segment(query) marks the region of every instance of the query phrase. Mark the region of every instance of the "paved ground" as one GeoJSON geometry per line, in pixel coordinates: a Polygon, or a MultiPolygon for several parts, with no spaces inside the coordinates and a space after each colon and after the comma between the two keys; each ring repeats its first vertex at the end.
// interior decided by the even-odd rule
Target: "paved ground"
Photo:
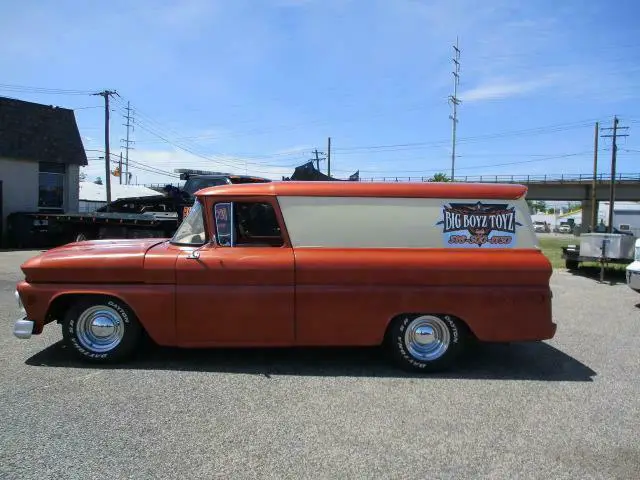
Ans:
{"type": "Polygon", "coordinates": [[[430,377],[412,377],[390,368],[375,350],[267,351],[185,351],[149,349],[146,358],[120,369],[90,369],[74,361],[60,345],[59,327],[48,328],[43,335],[24,342],[12,337],[10,327],[17,313],[12,295],[20,261],[29,255],[23,252],[0,253],[0,346],[2,353],[0,386],[0,478],[14,479],[195,478],[438,478],[640,479],[640,296],[621,283],[610,285],[560,271],[553,276],[554,310],[559,332],[553,341],[528,345],[486,346],[457,373],[430,377]]]}

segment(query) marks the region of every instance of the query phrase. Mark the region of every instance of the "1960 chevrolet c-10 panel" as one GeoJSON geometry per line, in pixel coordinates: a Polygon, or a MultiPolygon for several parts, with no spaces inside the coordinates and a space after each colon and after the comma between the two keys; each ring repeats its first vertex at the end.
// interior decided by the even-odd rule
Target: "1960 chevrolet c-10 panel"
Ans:
{"type": "Polygon", "coordinates": [[[277,182],[213,187],[197,192],[195,204],[171,240],[100,240],[74,243],[50,250],[22,264],[25,280],[17,285],[17,296],[25,317],[16,322],[13,333],[23,339],[42,332],[46,323],[61,322],[64,341],[83,359],[100,362],[123,360],[133,354],[143,330],[159,345],[189,347],[242,346],[348,346],[384,345],[401,367],[420,371],[439,370],[452,364],[470,339],[498,342],[552,339],[557,328],[552,319],[550,282],[551,265],[539,249],[525,200],[526,187],[518,185],[436,183],[394,184],[343,182],[277,182]]]}

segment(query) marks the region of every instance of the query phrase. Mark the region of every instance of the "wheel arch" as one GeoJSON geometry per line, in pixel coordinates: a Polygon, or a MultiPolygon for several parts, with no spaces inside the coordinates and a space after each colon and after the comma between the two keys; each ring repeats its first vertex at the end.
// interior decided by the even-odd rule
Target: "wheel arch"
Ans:
{"type": "MultiPolygon", "coordinates": [[[[132,305],[119,295],[110,292],[90,291],[70,291],[58,294],[50,300],[45,319],[45,324],[54,322],[61,324],[65,314],[75,301],[80,299],[95,298],[106,298],[115,300],[123,303],[128,307],[139,320],[139,317],[135,309],[132,305]]],[[[140,322],[143,329],[145,329],[144,324],[140,322]]]]}

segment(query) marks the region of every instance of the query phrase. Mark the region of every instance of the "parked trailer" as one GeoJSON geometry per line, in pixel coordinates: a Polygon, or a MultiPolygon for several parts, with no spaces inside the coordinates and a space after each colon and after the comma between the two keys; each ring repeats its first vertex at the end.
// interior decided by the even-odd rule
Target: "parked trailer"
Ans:
{"type": "Polygon", "coordinates": [[[165,188],[166,193],[153,196],[122,198],[109,203],[94,212],[77,214],[67,213],[19,212],[8,216],[8,245],[15,248],[42,248],[58,246],[77,241],[100,239],[139,238],[171,238],[195,201],[194,193],[206,187],[242,183],[258,183],[271,182],[266,178],[196,170],[178,169],[181,180],[187,180],[182,188],[170,187],[165,188]]]}
{"type": "Polygon", "coordinates": [[[96,212],[88,214],[71,214],[49,213],[17,212],[8,216],[7,223],[8,230],[7,235],[9,246],[16,248],[46,248],[89,239],[120,238],[169,238],[178,227],[178,216],[158,216],[150,213],[138,214],[96,212]]]}
{"type": "Polygon", "coordinates": [[[581,235],[581,240],[579,245],[569,245],[566,247],[562,247],[562,257],[565,261],[566,268],[570,270],[578,269],[580,262],[597,262],[605,264],[627,264],[632,262],[634,258],[634,248],[636,239],[633,235],[620,233],[586,233],[581,235]]]}

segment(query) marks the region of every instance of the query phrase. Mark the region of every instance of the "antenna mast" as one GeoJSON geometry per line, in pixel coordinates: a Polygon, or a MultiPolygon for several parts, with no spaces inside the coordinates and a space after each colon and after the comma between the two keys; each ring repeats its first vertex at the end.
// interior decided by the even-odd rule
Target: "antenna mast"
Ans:
{"type": "Polygon", "coordinates": [[[457,106],[461,103],[457,96],[457,92],[459,83],[460,65],[460,50],[458,46],[458,36],[456,39],[456,43],[453,47],[454,51],[454,56],[452,60],[454,64],[454,71],[452,72],[454,79],[454,93],[448,97],[449,103],[452,107],[453,111],[449,117],[452,121],[452,142],[451,165],[451,181],[454,181],[455,170],[456,142],[456,130],[458,121],[457,116],[457,106]]]}

